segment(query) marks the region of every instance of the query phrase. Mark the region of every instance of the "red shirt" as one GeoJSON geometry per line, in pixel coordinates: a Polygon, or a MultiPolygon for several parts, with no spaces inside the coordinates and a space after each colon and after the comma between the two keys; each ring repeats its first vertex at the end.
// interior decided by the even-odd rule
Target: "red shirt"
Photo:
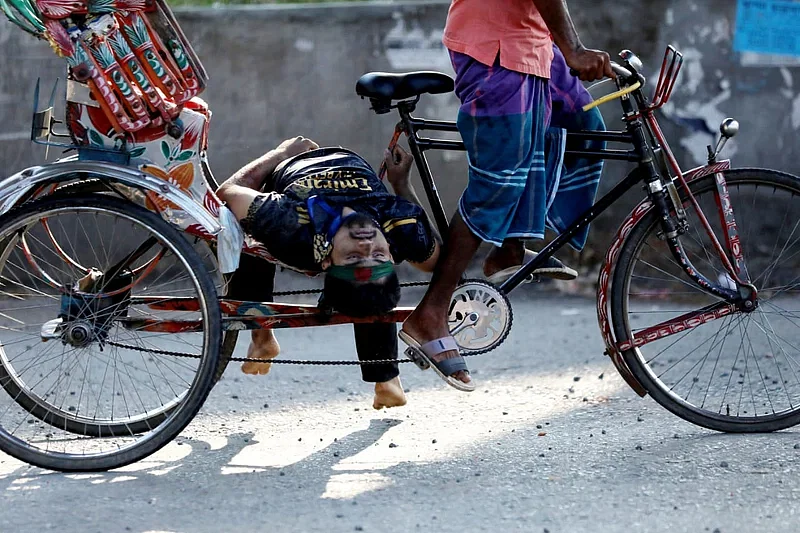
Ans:
{"type": "Polygon", "coordinates": [[[550,32],[532,0],[453,0],[449,10],[443,38],[443,42],[448,49],[468,55],[483,64],[492,66],[499,52],[501,66],[510,70],[550,79],[550,67],[553,57],[552,42],[550,32]]]}

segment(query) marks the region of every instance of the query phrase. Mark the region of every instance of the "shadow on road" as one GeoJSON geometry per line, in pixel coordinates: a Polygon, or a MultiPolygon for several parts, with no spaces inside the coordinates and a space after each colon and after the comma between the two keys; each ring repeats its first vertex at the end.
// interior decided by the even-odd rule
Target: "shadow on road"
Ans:
{"type": "MultiPolygon", "coordinates": [[[[139,463],[112,472],[67,474],[46,471],[25,465],[6,475],[0,475],[0,493],[19,491],[28,492],[42,488],[46,484],[57,491],[78,492],[90,497],[101,497],[106,500],[123,501],[131,494],[147,494],[160,484],[170,488],[170,492],[177,490],[186,478],[202,477],[210,484],[218,483],[216,477],[225,477],[225,469],[246,447],[259,444],[254,432],[227,435],[227,445],[212,450],[207,442],[191,438],[178,437],[172,447],[186,447],[180,452],[181,458],[158,460],[158,454],[139,463]]],[[[366,429],[354,431],[310,455],[300,462],[283,467],[265,468],[263,464],[253,465],[237,463],[235,467],[237,484],[241,484],[241,473],[251,470],[253,482],[259,484],[261,491],[270,489],[262,485],[265,479],[271,479],[279,485],[284,484],[283,478],[289,481],[304,477],[303,488],[308,497],[322,497],[335,465],[357,455],[380,440],[388,430],[401,424],[401,420],[389,418],[372,419],[366,429]]]]}
{"type": "MultiPolygon", "coordinates": [[[[785,454],[799,438],[794,431],[767,435],[724,435],[702,431],[680,422],[650,403],[619,401],[583,406],[543,421],[545,431],[540,431],[536,419],[515,426],[515,431],[496,431],[439,456],[421,445],[404,453],[418,454],[419,460],[392,460],[392,446],[375,448],[390,430],[408,430],[399,418],[373,418],[364,429],[355,429],[296,462],[278,467],[265,467],[263,462],[237,460],[248,447],[260,445],[256,432],[232,433],[221,448],[202,440],[182,437],[172,448],[182,448],[179,458],[148,459],[128,469],[108,473],[65,475],[24,467],[0,478],[0,490],[8,503],[37,502],[66,508],[91,506],[96,513],[83,516],[79,530],[67,525],[66,531],[204,532],[221,531],[350,531],[394,521],[404,531],[418,525],[438,531],[456,531],[454,518],[477,513],[497,528],[532,523],[547,525],[567,513],[571,526],[564,531],[591,531],[591,526],[623,519],[631,508],[645,508],[665,498],[675,514],[690,502],[683,491],[697,485],[724,486],[726,493],[746,490],[770,472],[788,473],[795,479],[790,486],[797,490],[798,462],[785,454]]],[[[3,531],[48,526],[46,517],[3,512],[0,516],[3,531]]]]}

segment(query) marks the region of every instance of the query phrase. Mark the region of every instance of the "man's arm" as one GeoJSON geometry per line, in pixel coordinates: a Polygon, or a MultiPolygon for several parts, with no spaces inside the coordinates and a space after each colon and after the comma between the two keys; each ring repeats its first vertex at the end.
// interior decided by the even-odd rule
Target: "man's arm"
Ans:
{"type": "MultiPolygon", "coordinates": [[[[387,180],[391,185],[396,195],[410,202],[422,207],[422,205],[410,180],[410,171],[413,161],[413,157],[404,150],[398,146],[393,153],[385,153],[387,173],[387,180]]],[[[438,260],[440,252],[442,240],[435,228],[431,224],[430,226],[434,243],[434,250],[430,257],[422,263],[408,262],[421,271],[429,273],[432,272],[438,260]]]]}
{"type": "Polygon", "coordinates": [[[240,169],[221,185],[215,194],[222,200],[235,215],[240,220],[246,217],[250,206],[254,200],[260,193],[265,181],[273,172],[278,165],[285,160],[301,153],[318,148],[315,142],[303,137],[298,137],[284,141],[276,148],[240,169]]]}
{"type": "Polygon", "coordinates": [[[561,50],[569,66],[579,72],[580,79],[584,81],[592,81],[601,79],[605,77],[614,78],[615,74],[611,68],[609,55],[601,51],[586,49],[580,40],[568,10],[566,0],[532,0],[548,27],[555,43],[561,50]]]}

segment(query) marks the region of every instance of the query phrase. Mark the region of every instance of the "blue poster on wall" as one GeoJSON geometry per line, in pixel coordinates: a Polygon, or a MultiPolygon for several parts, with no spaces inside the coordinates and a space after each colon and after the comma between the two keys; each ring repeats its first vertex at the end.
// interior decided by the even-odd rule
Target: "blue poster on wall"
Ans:
{"type": "Polygon", "coordinates": [[[734,50],[738,52],[754,52],[758,53],[800,57],[800,0],[738,0],[738,5],[734,43],[734,50]]]}

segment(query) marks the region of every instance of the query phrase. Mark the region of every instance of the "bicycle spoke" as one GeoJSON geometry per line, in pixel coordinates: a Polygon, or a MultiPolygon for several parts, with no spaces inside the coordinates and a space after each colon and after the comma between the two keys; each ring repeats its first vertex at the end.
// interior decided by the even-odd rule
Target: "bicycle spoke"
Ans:
{"type": "MultiPolygon", "coordinates": [[[[779,379],[781,383],[786,383],[783,376],[783,373],[778,363],[778,359],[776,356],[776,352],[773,347],[769,334],[762,324],[754,321],[754,322],[761,330],[767,339],[773,354],[773,360],[775,363],[775,368],[778,373],[779,379]]],[[[766,316],[762,314],[761,316],[764,318],[771,333],[775,336],[775,331],[771,324],[766,316]]],[[[788,390],[785,390],[789,404],[792,408],[794,406],[794,402],[789,394],[788,390]]],[[[784,355],[788,362],[788,357],[782,346],[776,342],[777,346],[784,355]]],[[[796,373],[790,363],[790,367],[797,383],[800,384],[796,373]]]]}
{"type": "MultiPolygon", "coordinates": [[[[734,322],[732,318],[728,321],[723,338],[722,343],[720,343],[719,351],[717,352],[717,356],[706,386],[706,390],[701,403],[700,407],[704,408],[712,385],[713,379],[716,373],[724,348],[726,342],[734,322]]],[[[736,317],[736,323],[741,323],[742,317],[736,317]]]]}

